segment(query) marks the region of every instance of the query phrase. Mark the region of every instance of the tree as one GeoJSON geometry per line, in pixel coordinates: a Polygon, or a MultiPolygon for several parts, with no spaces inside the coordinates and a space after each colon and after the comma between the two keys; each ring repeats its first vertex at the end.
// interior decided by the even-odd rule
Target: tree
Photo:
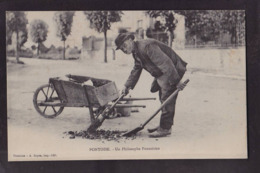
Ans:
{"type": "Polygon", "coordinates": [[[245,32],[244,32],[240,30],[241,26],[245,26],[245,12],[241,10],[224,10],[220,11],[222,14],[221,26],[224,31],[228,31],[231,35],[231,40],[234,45],[235,43],[235,47],[238,43],[239,39],[244,40],[245,38],[245,32]]]}
{"type": "MultiPolygon", "coordinates": [[[[28,34],[27,29],[23,31],[21,30],[22,31],[18,31],[18,43],[19,47],[21,47],[25,44],[23,43],[26,43],[28,38],[28,34]]],[[[12,44],[14,39],[16,39],[16,33],[14,32],[9,32],[11,31],[7,29],[6,32],[6,45],[10,45],[12,44]]],[[[16,42],[17,41],[13,42],[16,43],[16,42]]]]}
{"type": "Polygon", "coordinates": [[[216,40],[219,38],[221,32],[222,33],[227,32],[231,34],[232,38],[232,43],[236,45],[238,41],[238,36],[241,40],[245,40],[245,36],[244,32],[240,30],[241,26],[245,26],[245,15],[244,11],[238,10],[174,10],[174,12],[182,15],[185,16],[185,26],[189,29],[187,33],[187,35],[191,36],[195,36],[199,38],[203,41],[216,40]]]}
{"type": "Polygon", "coordinates": [[[22,46],[27,42],[28,38],[28,33],[27,29],[23,31],[20,31],[19,34],[19,42],[18,40],[20,47],[22,46]]]}
{"type": "Polygon", "coordinates": [[[39,53],[40,43],[44,42],[47,38],[48,28],[48,24],[45,22],[41,20],[35,20],[30,23],[30,34],[33,42],[37,43],[38,44],[37,49],[37,55],[39,55],[39,53]]]}
{"type": "Polygon", "coordinates": [[[21,45],[23,45],[27,40],[27,29],[26,27],[28,23],[25,12],[21,11],[7,11],[6,14],[6,33],[7,43],[8,43],[12,42],[10,40],[14,32],[16,35],[16,59],[17,63],[22,63],[19,59],[19,53],[21,45]],[[20,37],[23,39],[19,39],[19,34],[24,36],[20,37]]]}
{"type": "Polygon", "coordinates": [[[209,16],[208,11],[204,10],[174,10],[175,13],[185,16],[185,25],[188,30],[186,34],[187,38],[191,38],[195,36],[195,38],[199,38],[204,41],[208,41],[213,34],[213,37],[216,33],[212,32],[215,30],[209,27],[212,26],[212,21],[209,16]]]}
{"type": "Polygon", "coordinates": [[[38,48],[34,45],[32,45],[31,48],[33,51],[37,49],[38,48]]]}
{"type": "Polygon", "coordinates": [[[167,32],[168,36],[168,44],[171,48],[172,47],[172,43],[174,38],[174,31],[176,27],[177,20],[175,19],[173,11],[161,10],[150,10],[152,11],[147,11],[147,13],[150,17],[154,18],[161,17],[165,20],[165,22],[164,24],[158,23],[156,23],[156,27],[159,28],[164,29],[164,32],[167,32]],[[158,26],[158,24],[160,24],[163,26],[158,26]]]}
{"type": "Polygon", "coordinates": [[[110,30],[111,26],[111,24],[117,22],[121,21],[121,17],[123,13],[120,11],[84,11],[84,13],[88,21],[89,19],[90,23],[90,28],[92,28],[99,32],[99,33],[103,32],[104,34],[105,45],[104,52],[104,62],[107,63],[107,31],[110,30]]]}
{"type": "Polygon", "coordinates": [[[6,45],[8,45],[12,44],[12,36],[13,32],[9,29],[7,25],[6,26],[6,45]]]}
{"type": "Polygon", "coordinates": [[[154,30],[157,31],[161,31],[161,32],[165,31],[166,28],[165,27],[160,21],[156,21],[154,25],[154,30]]]}
{"type": "Polygon", "coordinates": [[[59,11],[54,14],[54,20],[57,26],[57,30],[56,34],[63,42],[63,59],[65,59],[65,43],[67,39],[67,37],[71,34],[71,30],[73,21],[73,17],[75,13],[76,12],[70,11],[59,11]]]}

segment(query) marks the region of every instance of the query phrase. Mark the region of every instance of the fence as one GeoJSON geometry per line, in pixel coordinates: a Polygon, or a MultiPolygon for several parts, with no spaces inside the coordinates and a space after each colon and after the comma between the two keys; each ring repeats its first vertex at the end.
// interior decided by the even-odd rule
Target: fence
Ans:
{"type": "Polygon", "coordinates": [[[242,47],[246,46],[243,44],[239,44],[225,43],[219,44],[211,43],[207,43],[205,44],[185,44],[185,48],[188,49],[206,48],[215,48],[219,49],[232,48],[242,47]]]}

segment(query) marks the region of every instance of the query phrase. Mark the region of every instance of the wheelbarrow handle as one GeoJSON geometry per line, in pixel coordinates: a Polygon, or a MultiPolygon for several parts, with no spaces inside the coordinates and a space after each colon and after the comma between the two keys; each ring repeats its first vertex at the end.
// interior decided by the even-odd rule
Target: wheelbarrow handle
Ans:
{"type": "Polygon", "coordinates": [[[130,98],[124,98],[121,100],[119,101],[136,101],[149,100],[156,100],[156,98],[134,98],[128,97],[130,98]]]}
{"type": "Polygon", "coordinates": [[[125,104],[118,104],[114,107],[117,108],[128,108],[137,107],[146,108],[146,105],[139,105],[125,104]]]}

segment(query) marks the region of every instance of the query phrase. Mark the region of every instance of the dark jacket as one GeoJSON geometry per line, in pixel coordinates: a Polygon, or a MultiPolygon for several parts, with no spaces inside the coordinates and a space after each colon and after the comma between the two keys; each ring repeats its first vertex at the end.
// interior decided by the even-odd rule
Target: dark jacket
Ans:
{"type": "Polygon", "coordinates": [[[145,40],[136,41],[135,44],[135,48],[133,54],[133,56],[135,60],[135,64],[128,79],[125,84],[126,87],[133,89],[135,86],[141,74],[142,70],[143,69],[147,70],[153,77],[157,78],[161,76],[167,69],[171,68],[173,72],[169,78],[169,81],[171,85],[175,85],[180,81],[186,70],[186,66],[188,64],[182,60],[172,49],[163,43],[153,39],[147,39],[145,40]]]}

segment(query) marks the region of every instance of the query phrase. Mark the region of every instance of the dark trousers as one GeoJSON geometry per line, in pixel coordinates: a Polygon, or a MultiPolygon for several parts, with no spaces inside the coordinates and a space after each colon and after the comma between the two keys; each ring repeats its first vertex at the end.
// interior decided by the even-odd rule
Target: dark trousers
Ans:
{"type": "MultiPolygon", "coordinates": [[[[174,123],[175,107],[178,94],[170,100],[169,101],[162,109],[161,111],[160,126],[161,128],[166,129],[170,129],[171,127],[174,123]]],[[[159,97],[162,104],[176,89],[176,87],[173,87],[167,90],[163,89],[161,89],[159,91],[159,97]]]]}
{"type": "MultiPolygon", "coordinates": [[[[174,73],[170,70],[168,70],[161,76],[156,79],[160,89],[159,90],[159,97],[162,104],[176,89],[176,85],[173,85],[169,83],[171,76],[171,74],[174,73]]],[[[164,129],[170,129],[173,124],[173,120],[175,112],[175,108],[177,96],[177,94],[173,99],[169,100],[169,102],[163,107],[161,112],[160,127],[164,129]]]]}

